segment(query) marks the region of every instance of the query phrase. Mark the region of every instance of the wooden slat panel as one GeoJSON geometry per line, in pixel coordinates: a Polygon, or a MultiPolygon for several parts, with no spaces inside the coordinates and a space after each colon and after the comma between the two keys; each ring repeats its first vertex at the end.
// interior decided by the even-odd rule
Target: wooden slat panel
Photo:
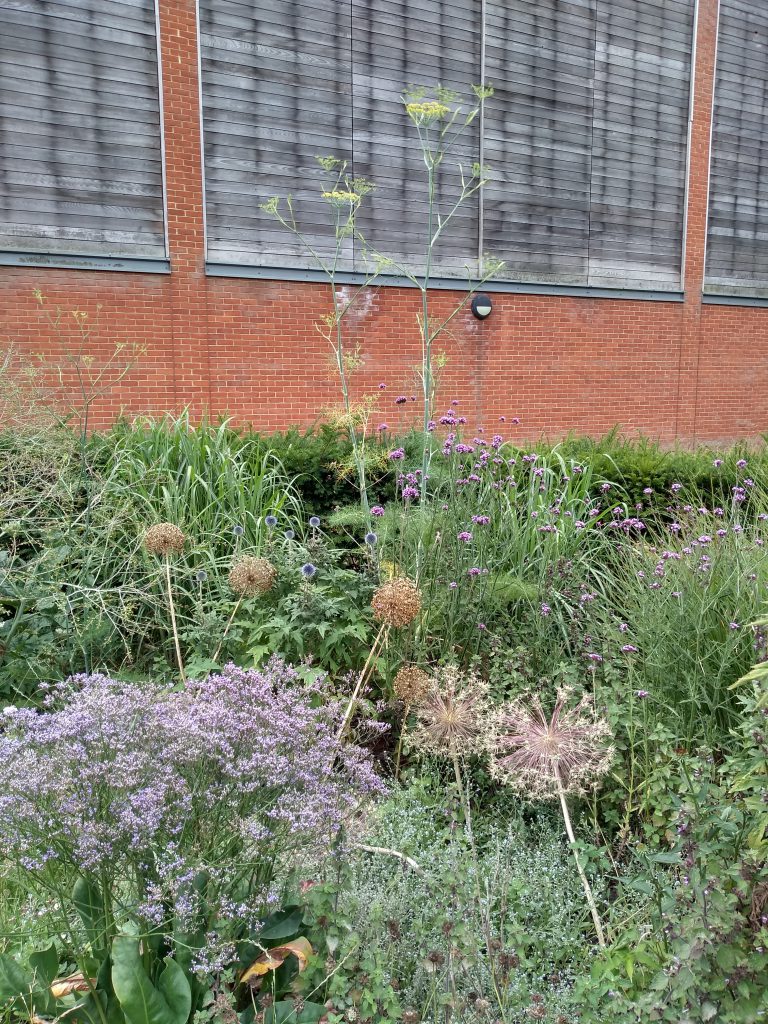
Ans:
{"type": "Polygon", "coordinates": [[[635,0],[597,0],[593,137],[591,177],[593,184],[589,246],[590,282],[603,282],[617,274],[627,286],[666,285],[679,288],[682,258],[685,178],[694,3],[656,5],[635,0]],[[602,193],[602,183],[611,181],[614,186],[608,203],[602,193]]]}
{"type": "MultiPolygon", "coordinates": [[[[401,0],[352,0],[353,136],[355,171],[378,185],[361,210],[360,227],[373,244],[417,272],[423,270],[429,235],[426,171],[415,128],[405,113],[402,96],[412,86],[429,88],[438,83],[457,94],[457,103],[466,106],[474,99],[470,89],[478,78],[480,34],[474,5],[458,0],[405,5],[401,0]]],[[[476,261],[478,246],[478,204],[474,196],[446,227],[432,259],[436,274],[476,261]]],[[[435,212],[445,217],[455,203],[460,187],[457,162],[468,168],[479,158],[477,122],[464,131],[437,176],[435,212]]]]}
{"type": "MultiPolygon", "coordinates": [[[[680,274],[694,0],[487,0],[486,77],[496,90],[486,107],[483,151],[493,177],[484,190],[483,248],[507,260],[506,278],[581,283],[604,281],[636,287],[678,286],[680,274]]],[[[320,0],[201,0],[209,257],[272,265],[307,265],[298,247],[257,209],[270,194],[292,193],[311,241],[321,252],[329,252],[328,209],[318,197],[320,178],[313,156],[331,152],[352,159],[355,172],[378,184],[361,209],[360,225],[373,245],[417,269],[425,247],[426,221],[423,163],[401,102],[408,86],[441,84],[467,96],[480,77],[481,42],[478,5],[470,0],[320,0]]],[[[477,258],[480,204],[473,200],[452,223],[437,254],[436,273],[451,273],[477,258]]],[[[444,214],[459,182],[455,162],[469,166],[480,154],[479,122],[475,122],[440,171],[437,208],[444,214]]],[[[346,250],[344,265],[352,268],[354,253],[346,250]]]]}
{"type": "Polygon", "coordinates": [[[711,164],[705,288],[716,291],[764,294],[768,283],[768,10],[764,6],[736,0],[721,0],[711,164]]]}
{"type": "Polygon", "coordinates": [[[125,256],[164,256],[163,190],[154,0],[0,0],[0,245],[13,250],[125,256]]]}
{"type": "MultiPolygon", "coordinates": [[[[227,262],[237,253],[237,262],[267,265],[315,266],[313,259],[258,206],[273,195],[295,195],[298,223],[309,244],[322,258],[330,258],[335,250],[333,211],[320,195],[326,177],[315,158],[329,153],[351,161],[350,4],[327,0],[261,0],[247,4],[226,0],[200,0],[208,259],[227,262]],[[287,263],[276,262],[281,254],[294,257],[287,263]]],[[[351,245],[344,243],[340,267],[352,268],[351,245]]]]}
{"type": "Polygon", "coordinates": [[[495,173],[484,193],[484,237],[486,249],[506,260],[506,275],[511,278],[586,283],[588,271],[589,181],[592,104],[591,85],[594,61],[594,4],[547,1],[537,4],[516,0],[489,4],[487,31],[487,77],[496,91],[486,110],[485,160],[495,173]]]}

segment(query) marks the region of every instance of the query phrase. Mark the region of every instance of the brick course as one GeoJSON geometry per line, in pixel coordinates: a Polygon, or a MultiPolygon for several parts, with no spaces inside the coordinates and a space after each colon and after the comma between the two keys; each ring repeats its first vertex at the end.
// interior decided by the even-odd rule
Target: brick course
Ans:
{"type": "MultiPolygon", "coordinates": [[[[445,345],[449,358],[442,380],[441,402],[457,398],[471,422],[493,429],[501,416],[522,418],[519,437],[556,436],[572,431],[600,434],[617,424],[665,441],[722,440],[756,435],[767,428],[768,367],[765,358],[768,309],[702,304],[709,140],[717,15],[717,0],[699,0],[683,303],[496,293],[492,316],[482,324],[467,312],[457,317],[445,345]]],[[[313,324],[328,308],[328,285],[205,277],[204,235],[195,6],[193,0],[160,0],[170,275],[10,267],[0,271],[0,336],[31,352],[53,352],[56,346],[32,293],[41,288],[49,305],[98,313],[92,340],[97,359],[106,357],[115,341],[143,344],[148,350],[130,374],[98,405],[94,424],[107,425],[117,413],[157,414],[189,407],[194,417],[229,415],[264,430],[311,424],[338,401],[338,386],[327,348],[313,324]]],[[[356,315],[352,333],[360,341],[364,362],[356,378],[356,391],[380,395],[375,420],[396,429],[414,422],[418,404],[394,405],[395,395],[419,395],[414,371],[421,357],[416,323],[419,295],[409,288],[374,287],[356,315]]],[[[459,295],[440,291],[434,294],[434,314],[449,312],[459,295]]]]}

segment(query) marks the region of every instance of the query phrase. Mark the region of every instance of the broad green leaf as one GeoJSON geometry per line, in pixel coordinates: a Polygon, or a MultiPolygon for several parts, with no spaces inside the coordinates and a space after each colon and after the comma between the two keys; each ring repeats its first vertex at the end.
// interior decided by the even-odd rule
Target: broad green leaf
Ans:
{"type": "Polygon", "coordinates": [[[303,917],[303,907],[294,908],[281,910],[269,916],[258,935],[259,942],[285,940],[296,934],[301,928],[303,917]]]}
{"type": "Polygon", "coordinates": [[[34,975],[35,984],[37,988],[49,987],[57,975],[59,960],[55,944],[52,943],[47,949],[33,952],[28,958],[29,965],[34,975]]]}
{"type": "Polygon", "coordinates": [[[112,982],[114,990],[128,1024],[186,1024],[191,1008],[191,993],[189,984],[181,967],[169,957],[165,961],[165,967],[155,988],[146,972],[140,955],[138,939],[131,936],[119,936],[114,939],[112,950],[112,982]]]}
{"type": "Polygon", "coordinates": [[[94,951],[106,949],[106,921],[104,915],[102,894],[97,886],[81,876],[77,881],[73,889],[73,901],[85,928],[91,946],[94,951]]]}
{"type": "Polygon", "coordinates": [[[33,977],[12,958],[6,954],[0,954],[0,1006],[18,1005],[25,996],[29,999],[30,994],[34,987],[33,977]]]}

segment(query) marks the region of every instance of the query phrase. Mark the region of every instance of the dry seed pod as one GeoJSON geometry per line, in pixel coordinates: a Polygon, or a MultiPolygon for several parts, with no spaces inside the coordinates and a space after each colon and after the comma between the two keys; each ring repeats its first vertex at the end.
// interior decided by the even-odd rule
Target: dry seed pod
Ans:
{"type": "Polygon", "coordinates": [[[375,591],[371,603],[375,619],[383,624],[398,628],[409,625],[418,615],[421,608],[421,597],[419,589],[412,580],[405,578],[397,578],[383,584],[375,591]]]}
{"type": "Polygon", "coordinates": [[[241,597],[248,597],[259,596],[270,590],[274,583],[277,573],[276,569],[268,559],[249,556],[243,556],[231,567],[228,578],[229,584],[233,592],[241,597]]]}
{"type": "Polygon", "coordinates": [[[165,522],[151,526],[145,533],[143,542],[146,550],[151,554],[165,556],[182,552],[186,541],[184,534],[175,524],[165,522]]]}
{"type": "Polygon", "coordinates": [[[410,665],[401,667],[395,677],[393,687],[395,696],[407,707],[420,703],[429,691],[432,684],[429,675],[421,669],[415,666],[410,665]]]}

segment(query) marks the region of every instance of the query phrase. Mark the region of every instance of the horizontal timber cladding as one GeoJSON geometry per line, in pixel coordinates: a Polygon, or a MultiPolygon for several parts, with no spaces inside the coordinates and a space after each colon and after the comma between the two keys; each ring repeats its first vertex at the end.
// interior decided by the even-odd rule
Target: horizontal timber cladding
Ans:
{"type": "Polygon", "coordinates": [[[10,251],[161,258],[166,256],[155,0],[0,0],[0,248],[10,251]]]}
{"type": "Polygon", "coordinates": [[[710,292],[768,296],[768,5],[750,0],[720,0],[716,79],[714,103],[705,289],[710,292]]]}
{"type": "MultiPolygon", "coordinates": [[[[681,272],[694,10],[695,0],[485,0],[264,0],[200,0],[208,258],[211,262],[304,268],[318,265],[304,245],[259,207],[271,196],[291,194],[298,224],[315,253],[326,260],[334,253],[333,211],[320,195],[327,179],[315,158],[329,153],[347,160],[352,171],[377,185],[360,206],[359,226],[372,247],[416,272],[423,267],[427,233],[426,175],[414,128],[405,114],[401,97],[410,87],[443,85],[470,102],[482,68],[495,93],[449,153],[437,177],[437,211],[447,213],[460,187],[459,164],[466,170],[481,157],[491,173],[481,199],[474,194],[445,227],[435,254],[434,273],[457,277],[476,267],[479,250],[506,261],[500,279],[648,289],[678,289],[681,272]]],[[[338,254],[341,269],[364,269],[364,251],[346,238],[338,254]]]]}

